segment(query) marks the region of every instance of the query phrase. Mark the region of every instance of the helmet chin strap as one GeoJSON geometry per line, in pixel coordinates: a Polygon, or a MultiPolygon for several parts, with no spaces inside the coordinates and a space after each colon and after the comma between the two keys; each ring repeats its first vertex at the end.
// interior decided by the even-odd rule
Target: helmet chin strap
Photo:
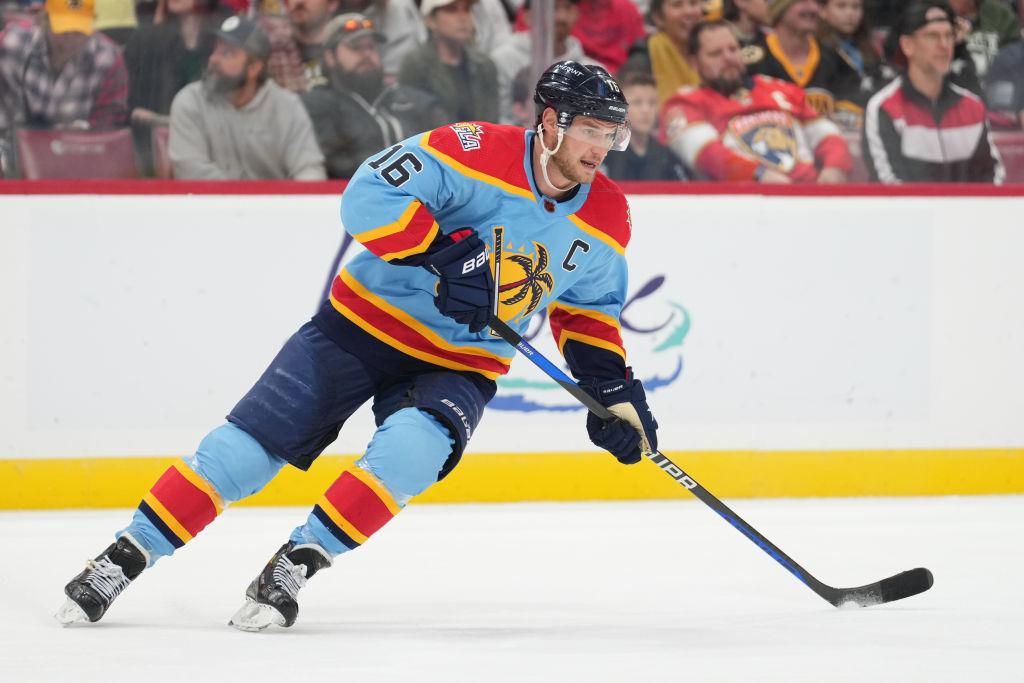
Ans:
{"type": "Polygon", "coordinates": [[[537,139],[543,150],[540,157],[540,163],[544,180],[551,187],[561,192],[565,192],[572,189],[577,183],[572,183],[568,186],[563,188],[556,185],[550,180],[547,169],[547,165],[550,158],[559,150],[563,140],[564,134],[564,130],[560,126],[556,126],[557,132],[556,146],[552,149],[548,149],[544,143],[543,134],[543,124],[539,124],[537,128],[537,139]]]}

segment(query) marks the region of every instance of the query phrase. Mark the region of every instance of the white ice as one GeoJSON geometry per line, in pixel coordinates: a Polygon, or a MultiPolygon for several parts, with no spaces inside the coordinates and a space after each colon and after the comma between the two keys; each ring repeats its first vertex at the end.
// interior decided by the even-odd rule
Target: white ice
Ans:
{"type": "Polygon", "coordinates": [[[1024,681],[1024,548],[1024,496],[998,497],[732,501],[734,509],[821,580],[833,586],[858,586],[918,566],[930,567],[936,578],[932,591],[903,601],[869,609],[836,609],[818,597],[699,502],[412,506],[361,548],[315,577],[302,592],[300,619],[293,629],[255,634],[237,632],[226,625],[249,581],[307,511],[293,508],[233,509],[173,558],[163,560],[124,593],[101,623],[62,629],[50,616],[62,602],[62,585],[109,542],[113,531],[127,521],[129,510],[0,513],[0,681],[300,681],[304,683],[364,681],[876,681],[1024,681]]]}

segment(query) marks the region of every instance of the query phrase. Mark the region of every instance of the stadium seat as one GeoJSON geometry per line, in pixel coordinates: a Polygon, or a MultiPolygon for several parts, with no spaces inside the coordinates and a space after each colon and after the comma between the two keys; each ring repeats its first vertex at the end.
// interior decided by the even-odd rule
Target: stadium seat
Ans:
{"type": "Polygon", "coordinates": [[[101,178],[108,179],[138,177],[132,133],[129,128],[107,131],[65,131],[22,129],[16,132],[16,149],[23,177],[27,179],[101,178]]]}
{"type": "Polygon", "coordinates": [[[152,129],[152,140],[153,164],[155,176],[160,179],[169,179],[173,178],[173,167],[169,155],[169,127],[165,126],[157,126],[152,129]]]}

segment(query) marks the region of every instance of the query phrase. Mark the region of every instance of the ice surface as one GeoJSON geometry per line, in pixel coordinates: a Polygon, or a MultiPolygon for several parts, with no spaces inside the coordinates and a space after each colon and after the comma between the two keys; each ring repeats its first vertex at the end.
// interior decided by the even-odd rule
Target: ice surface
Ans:
{"type": "Polygon", "coordinates": [[[872,609],[838,610],[822,600],[699,502],[412,506],[362,548],[316,576],[303,591],[299,621],[291,630],[253,634],[237,632],[225,623],[242,601],[244,588],[307,510],[290,508],[233,509],[177,555],[158,564],[124,593],[100,624],[62,629],[51,616],[63,601],[62,585],[110,541],[112,532],[127,522],[129,511],[1,513],[0,681],[123,681],[400,681],[420,683],[439,681],[1019,681],[1024,677],[1024,582],[1020,581],[1024,554],[1024,496],[964,498],[731,501],[735,510],[825,583],[836,586],[860,585],[921,565],[934,571],[936,586],[923,595],[872,609]]]}

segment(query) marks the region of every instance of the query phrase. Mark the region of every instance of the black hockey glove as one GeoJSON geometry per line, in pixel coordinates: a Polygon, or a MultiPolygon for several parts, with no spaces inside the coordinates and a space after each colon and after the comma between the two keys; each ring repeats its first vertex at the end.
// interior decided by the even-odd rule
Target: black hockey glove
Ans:
{"type": "Polygon", "coordinates": [[[657,450],[657,424],[647,403],[642,383],[633,377],[631,368],[627,368],[627,378],[618,380],[583,380],[578,385],[617,417],[606,422],[589,411],[587,417],[587,430],[592,443],[612,453],[622,464],[634,464],[640,461],[642,453],[657,450]]]}
{"type": "Polygon", "coordinates": [[[440,280],[434,301],[438,311],[459,323],[468,325],[470,332],[477,333],[485,328],[493,311],[494,297],[494,282],[486,252],[486,246],[472,229],[467,228],[448,235],[456,242],[429,256],[424,264],[427,269],[439,276],[440,280]]]}

